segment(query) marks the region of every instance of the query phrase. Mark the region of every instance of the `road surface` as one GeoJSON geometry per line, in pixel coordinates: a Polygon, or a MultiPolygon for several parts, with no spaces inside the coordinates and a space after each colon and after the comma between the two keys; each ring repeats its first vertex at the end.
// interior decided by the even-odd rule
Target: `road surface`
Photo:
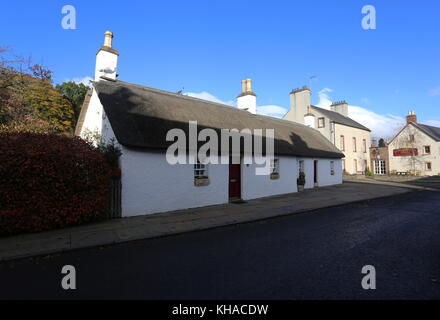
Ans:
{"type": "Polygon", "coordinates": [[[14,261],[0,264],[0,299],[189,299],[440,299],[440,192],[418,191],[397,196],[350,205],[210,230],[65,253],[58,255],[14,261]],[[76,271],[76,290],[63,290],[61,286],[63,276],[61,272],[63,265],[73,265],[76,271]],[[364,265],[373,265],[376,271],[376,290],[364,290],[360,284],[364,275],[361,271],[364,265]]]}

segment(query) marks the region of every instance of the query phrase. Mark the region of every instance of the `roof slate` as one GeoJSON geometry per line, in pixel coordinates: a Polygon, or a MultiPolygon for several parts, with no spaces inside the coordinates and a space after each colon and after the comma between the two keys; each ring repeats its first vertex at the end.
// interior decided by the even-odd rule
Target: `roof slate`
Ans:
{"type": "Polygon", "coordinates": [[[436,141],[440,141],[440,128],[438,127],[431,126],[417,123],[413,123],[413,124],[426,134],[432,138],[436,141]]]}
{"type": "Polygon", "coordinates": [[[321,113],[328,118],[336,123],[356,128],[368,131],[372,131],[371,130],[361,124],[350,118],[340,114],[340,113],[333,111],[314,106],[311,106],[312,108],[321,113]]]}

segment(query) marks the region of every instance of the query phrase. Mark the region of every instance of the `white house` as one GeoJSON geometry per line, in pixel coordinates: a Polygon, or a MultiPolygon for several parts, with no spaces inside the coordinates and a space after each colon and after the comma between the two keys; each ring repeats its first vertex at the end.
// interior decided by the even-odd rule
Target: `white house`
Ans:
{"type": "Polygon", "coordinates": [[[370,142],[370,130],[361,124],[348,117],[348,103],[344,101],[336,102],[332,104],[329,110],[314,106],[310,104],[310,89],[304,86],[303,88],[295,89],[290,93],[290,109],[284,117],[284,119],[304,124],[319,131],[345,155],[342,161],[343,171],[350,174],[364,174],[365,170],[369,168],[370,158],[369,148],[370,142]]]}
{"type": "MultiPolygon", "coordinates": [[[[242,92],[238,98],[238,108],[190,97],[183,95],[116,80],[116,72],[118,52],[112,48],[112,32],[106,32],[104,44],[97,53],[96,70],[93,86],[83,105],[76,130],[77,135],[84,137],[91,133],[99,135],[103,141],[108,142],[114,139],[122,150],[120,161],[122,188],[122,216],[132,216],[226,203],[237,198],[245,200],[282,194],[297,192],[297,179],[300,171],[305,172],[306,182],[305,188],[310,188],[343,183],[341,161],[343,154],[317,131],[301,124],[256,114],[256,95],[252,92],[250,79],[242,80],[242,92]],[[167,133],[173,129],[180,129],[189,135],[188,122],[197,121],[199,131],[206,127],[218,132],[223,129],[274,129],[274,151],[275,157],[271,162],[271,175],[256,175],[257,164],[243,164],[244,153],[225,156],[228,158],[234,156],[238,163],[222,164],[170,164],[166,158],[167,148],[174,142],[166,141],[167,133]]],[[[192,152],[189,145],[188,153],[192,152]]]]}
{"type": "Polygon", "coordinates": [[[411,173],[424,176],[440,175],[440,128],[417,123],[417,118],[414,111],[410,111],[406,118],[407,123],[391,141],[388,145],[389,159],[389,165],[391,172],[400,173],[411,173]]]}

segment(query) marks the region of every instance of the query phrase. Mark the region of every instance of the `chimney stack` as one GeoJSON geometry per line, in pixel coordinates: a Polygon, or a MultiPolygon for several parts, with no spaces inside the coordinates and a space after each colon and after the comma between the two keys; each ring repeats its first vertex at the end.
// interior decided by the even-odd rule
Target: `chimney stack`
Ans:
{"type": "Polygon", "coordinates": [[[294,89],[290,92],[290,104],[291,110],[293,117],[292,121],[300,123],[305,124],[305,117],[308,112],[310,108],[310,99],[311,93],[309,88],[305,86],[294,89]]]}
{"type": "Polygon", "coordinates": [[[104,34],[104,44],[101,46],[96,55],[95,81],[106,80],[116,80],[117,75],[116,71],[117,67],[117,62],[119,54],[117,50],[113,49],[112,46],[113,33],[107,30],[104,34]]]}
{"type": "Polygon", "coordinates": [[[106,31],[104,35],[105,35],[104,41],[104,45],[103,46],[110,48],[112,48],[112,45],[113,33],[109,31],[106,31]]]}
{"type": "Polygon", "coordinates": [[[330,107],[332,112],[333,111],[336,112],[346,117],[348,117],[348,103],[345,101],[340,101],[332,103],[330,107]]]}
{"type": "Polygon", "coordinates": [[[251,79],[246,79],[241,81],[241,84],[242,92],[238,95],[237,100],[237,107],[242,110],[245,110],[253,114],[256,114],[256,94],[252,92],[251,83],[251,79]]]}
{"type": "Polygon", "coordinates": [[[406,117],[406,120],[407,124],[412,123],[417,123],[417,116],[415,115],[415,111],[413,111],[411,110],[406,117]]]}

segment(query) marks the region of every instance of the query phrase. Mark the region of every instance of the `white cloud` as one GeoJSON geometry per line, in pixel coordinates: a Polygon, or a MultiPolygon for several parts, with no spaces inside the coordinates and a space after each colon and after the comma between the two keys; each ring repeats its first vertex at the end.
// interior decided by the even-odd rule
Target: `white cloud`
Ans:
{"type": "Polygon", "coordinates": [[[184,94],[188,96],[197,98],[210,101],[213,102],[224,104],[232,106],[236,106],[235,105],[234,101],[230,100],[228,101],[224,101],[209,93],[210,92],[203,91],[199,93],[188,92],[184,93],[184,94]]]}
{"type": "Polygon", "coordinates": [[[87,86],[90,86],[90,82],[88,82],[93,80],[94,79],[88,76],[84,76],[86,77],[80,77],[68,79],[65,80],[65,82],[69,82],[70,81],[74,82],[78,84],[82,83],[87,86]]]}
{"type": "Polygon", "coordinates": [[[431,96],[440,96],[440,87],[435,87],[437,88],[434,88],[430,90],[429,89],[428,95],[431,96]]]}
{"type": "Polygon", "coordinates": [[[284,108],[276,105],[267,105],[263,106],[258,106],[257,109],[257,114],[265,115],[274,117],[279,118],[283,117],[286,113],[288,111],[284,108]]]}
{"type": "Polygon", "coordinates": [[[429,120],[422,122],[427,125],[438,127],[440,127],[440,120],[429,120]]]}
{"type": "Polygon", "coordinates": [[[319,100],[318,104],[315,106],[322,108],[330,110],[330,106],[332,103],[332,102],[329,97],[328,93],[332,92],[333,90],[329,88],[325,88],[318,92],[319,100]]]}
{"type": "MultiPolygon", "coordinates": [[[[384,114],[386,115],[379,114],[362,107],[358,106],[349,105],[349,117],[365,126],[371,130],[371,137],[382,138],[389,138],[393,137],[404,124],[405,122],[404,118],[390,114],[384,114]]],[[[316,106],[326,109],[330,109],[331,100],[328,94],[333,91],[329,88],[325,88],[319,92],[319,102],[316,106]]]]}
{"type": "Polygon", "coordinates": [[[371,137],[382,138],[390,138],[394,137],[405,123],[404,118],[390,114],[382,115],[369,110],[362,107],[349,105],[349,117],[362,124],[371,130],[371,137]]]}

